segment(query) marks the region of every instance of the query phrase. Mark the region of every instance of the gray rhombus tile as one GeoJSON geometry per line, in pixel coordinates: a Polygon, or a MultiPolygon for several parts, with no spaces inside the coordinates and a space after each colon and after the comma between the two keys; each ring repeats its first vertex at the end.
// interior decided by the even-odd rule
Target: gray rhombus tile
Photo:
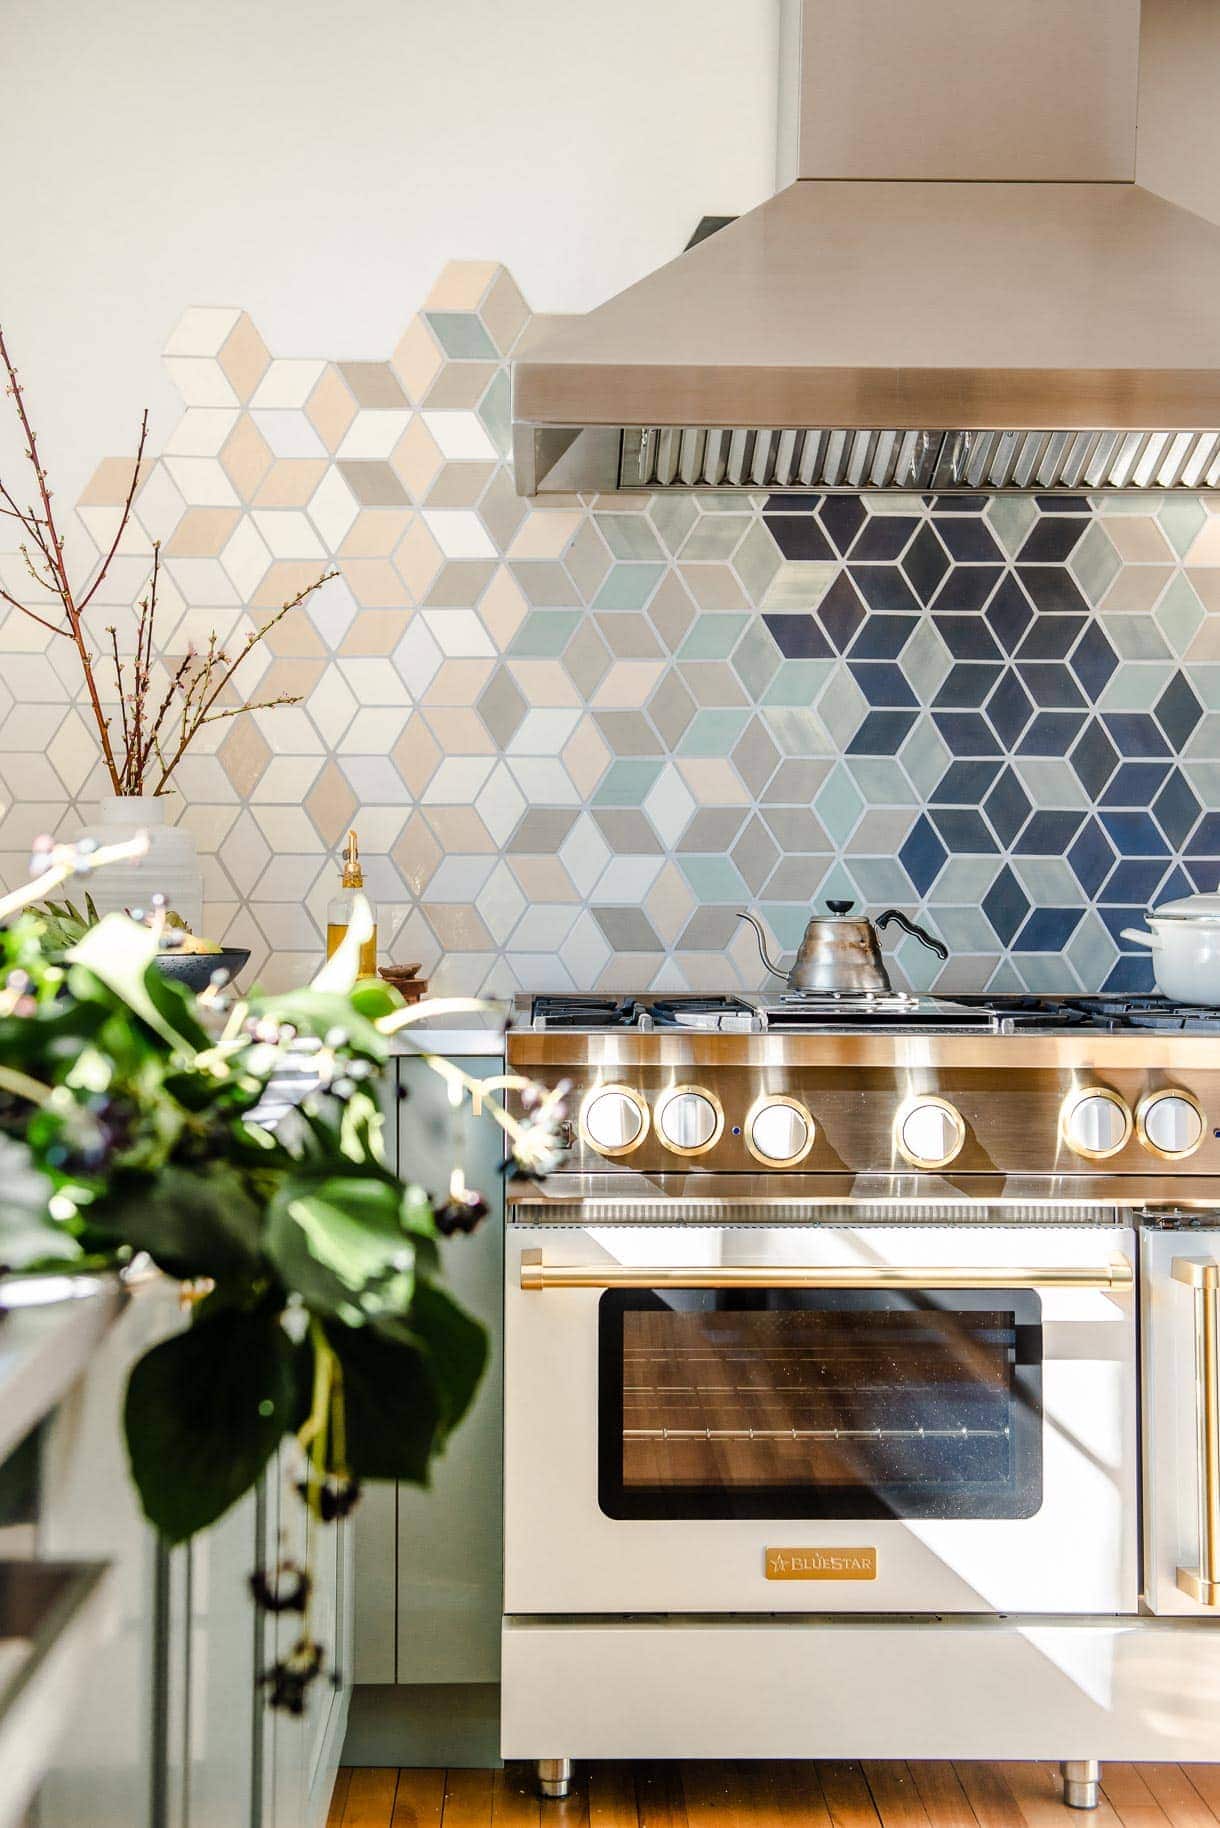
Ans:
{"type": "Polygon", "coordinates": [[[566,608],[574,606],[574,595],[572,583],[562,564],[557,561],[517,559],[508,561],[510,568],[530,606],[537,608],[566,608]]]}
{"type": "Polygon", "coordinates": [[[592,815],[606,840],[616,854],[623,856],[660,854],[662,847],[653,826],[640,810],[632,808],[596,808],[592,815]]]}
{"type": "Polygon", "coordinates": [[[755,717],[749,723],[732,752],[732,760],[750,792],[756,796],[760,795],[774,774],[780,760],[779,753],[761,721],[755,717]]]}
{"type": "Polygon", "coordinates": [[[752,813],[732,852],[734,862],[753,893],[759,891],[779,860],[779,849],[757,813],[752,813]]]}
{"type": "Polygon", "coordinates": [[[912,891],[906,873],[895,857],[852,855],[851,870],[863,899],[871,904],[902,902],[910,898],[912,891]]]}
{"type": "Polygon", "coordinates": [[[591,911],[608,943],[618,953],[635,952],[643,953],[662,952],[666,949],[643,911],[639,907],[593,905],[591,911]]]}
{"type": "Polygon", "coordinates": [[[671,555],[676,554],[685,541],[698,516],[698,510],[690,496],[679,493],[672,495],[659,495],[651,498],[649,514],[660,540],[671,555]]]}
{"type": "Polygon", "coordinates": [[[585,519],[566,549],[563,562],[582,600],[587,604],[593,601],[604,580],[612,562],[609,551],[591,520],[585,519]]]}
{"type": "Polygon", "coordinates": [[[498,666],[477,702],[477,708],[493,739],[501,749],[506,747],[524,719],[527,707],[524,698],[506,667],[498,666]]]}
{"type": "Polygon", "coordinates": [[[702,515],[692,529],[681,550],[682,562],[699,560],[724,561],[732,557],[751,523],[745,516],[715,515],[702,515]]]}
{"type": "Polygon", "coordinates": [[[597,512],[592,519],[614,559],[626,561],[655,560],[664,556],[653,528],[646,516],[638,512],[616,513],[597,512]]]}
{"type": "Polygon", "coordinates": [[[782,561],[774,543],[759,520],[754,520],[733,554],[732,563],[750,600],[755,603],[761,603],[782,561]]]}
{"type": "Polygon", "coordinates": [[[563,650],[563,661],[576,687],[586,698],[590,697],[609,668],[611,657],[591,621],[583,620],[563,650]]]}
{"type": "Polygon", "coordinates": [[[613,655],[621,659],[655,659],[663,656],[663,650],[657,634],[645,616],[635,612],[619,612],[595,616],[595,620],[599,633],[613,655]]]}
{"type": "Polygon", "coordinates": [[[648,703],[648,710],[664,742],[673,750],[676,746],[695,714],[695,702],[675,668],[669,667],[648,703]]]}
{"type": "Polygon", "coordinates": [[[694,602],[675,573],[670,570],[663,579],[648,606],[647,614],[667,647],[672,651],[680,649],[697,614],[694,602]]]}
{"type": "Polygon", "coordinates": [[[628,757],[660,754],[664,752],[661,741],[641,711],[633,709],[600,709],[591,714],[613,754],[628,757]]]}

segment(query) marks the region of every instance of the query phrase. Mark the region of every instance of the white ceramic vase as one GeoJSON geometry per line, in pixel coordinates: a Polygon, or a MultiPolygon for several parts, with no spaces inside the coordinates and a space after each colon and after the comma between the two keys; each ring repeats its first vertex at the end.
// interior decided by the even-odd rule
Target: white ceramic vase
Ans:
{"type": "Polygon", "coordinates": [[[148,854],[133,862],[110,865],[81,880],[80,893],[72,892],[72,898],[81,903],[86,888],[101,913],[128,908],[148,909],[154,895],[164,895],[168,907],[176,911],[196,935],[202,934],[202,880],[194,837],[186,827],[166,823],[167,798],[148,795],[110,797],[99,804],[97,821],[79,835],[93,838],[99,845],[116,843],[144,829],[149,834],[148,854]]]}

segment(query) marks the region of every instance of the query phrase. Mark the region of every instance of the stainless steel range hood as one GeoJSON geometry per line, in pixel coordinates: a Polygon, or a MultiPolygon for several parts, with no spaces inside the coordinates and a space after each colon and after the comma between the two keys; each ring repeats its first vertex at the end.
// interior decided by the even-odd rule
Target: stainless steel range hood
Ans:
{"type": "MultiPolygon", "coordinates": [[[[1072,151],[1089,182],[857,176],[858,156],[848,176],[806,177],[588,315],[545,326],[514,364],[514,458],[521,493],[580,489],[906,490],[1158,490],[1220,486],[1220,227],[1126,178],[1094,178],[1125,165],[1107,146],[1099,163],[1072,151]]],[[[990,156],[990,169],[1029,169],[1020,146],[990,156]]],[[[873,166],[911,168],[912,155],[881,150],[873,166]]],[[[807,21],[832,0],[805,0],[807,21]]],[[[1134,102],[1130,102],[1131,166],[1134,170],[1134,102]]],[[[1114,20],[1133,9],[1113,0],[1114,20]]],[[[1085,44],[1084,72],[1097,61],[1085,44]]]]}

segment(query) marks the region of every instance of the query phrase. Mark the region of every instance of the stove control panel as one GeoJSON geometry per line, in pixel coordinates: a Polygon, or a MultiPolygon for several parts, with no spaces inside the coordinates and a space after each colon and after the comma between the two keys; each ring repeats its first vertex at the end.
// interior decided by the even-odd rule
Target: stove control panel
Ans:
{"type": "Polygon", "coordinates": [[[681,1073],[659,1062],[615,1062],[604,1079],[591,1072],[583,1082],[563,1064],[536,1076],[550,1082],[576,1076],[577,1138],[569,1168],[619,1167],[633,1172],[688,1171],[920,1174],[935,1175],[1083,1173],[1220,1175],[1220,1067],[1186,1071],[1044,1065],[1000,1072],[973,1065],[915,1072],[888,1066],[848,1068],[834,1062],[722,1067],[693,1059],[681,1073]]]}

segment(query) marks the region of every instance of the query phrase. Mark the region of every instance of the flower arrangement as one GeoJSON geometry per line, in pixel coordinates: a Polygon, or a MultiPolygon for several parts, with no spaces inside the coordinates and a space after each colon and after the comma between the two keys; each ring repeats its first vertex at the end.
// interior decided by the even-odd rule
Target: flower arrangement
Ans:
{"type": "MultiPolygon", "coordinates": [[[[191,1292],[190,1324],[146,1353],[131,1372],[123,1416],[131,1470],[147,1519],[173,1544],[209,1526],[254,1485],[285,1436],[299,1444],[301,1496],[323,1523],[346,1513],[367,1478],[427,1483],[430,1465],[470,1407],[487,1359],[486,1333],[445,1287],[437,1239],[476,1224],[487,1202],[456,1175],[436,1194],[391,1171],[383,1147],[382,1090],[393,1042],[427,1017],[483,1007],[465,998],[406,1005],[383,981],[355,979],[368,910],[359,908],[343,944],[306,989],[244,997],[214,985],[197,999],[156,970],[157,933],[121,913],[108,914],[64,945],[65,927],[33,904],[78,875],[139,850],[140,839],[102,851],[41,843],[31,883],[0,900],[0,1146],[16,1149],[43,1178],[45,1201],[30,1235],[0,1201],[0,1255],[25,1270],[100,1267],[122,1272],[147,1259],[191,1292]]],[[[420,1050],[457,1096],[479,1094],[482,1110],[502,1127],[515,1171],[538,1176],[559,1161],[563,1094],[514,1080],[516,1114],[450,1060],[420,1050]]],[[[309,1627],[310,1570],[283,1566],[255,1590],[260,1604],[303,1614],[298,1643],[266,1676],[271,1702],[298,1712],[325,1658],[309,1627]]]]}
{"type": "Polygon", "coordinates": [[[213,630],[204,647],[172,658],[159,653],[156,638],[160,568],[159,544],[153,543],[150,579],[135,613],[133,652],[125,655],[116,624],[104,627],[119,724],[103,705],[110,689],[91,641],[86,615],[108,575],[128,529],[145,466],[149,414],[142,415],[129,487],[109,547],[81,584],[73,579],[54,506],[54,494],[44,467],[19,376],[0,327],[0,364],[32,477],[35,499],[26,506],[0,476],[0,517],[17,522],[20,554],[31,591],[22,597],[0,586],[0,600],[76,647],[106,773],[115,796],[166,795],[174,772],[201,729],[223,719],[298,703],[299,696],[280,693],[262,701],[238,698],[234,682],[237,672],[276,625],[338,573],[326,571],[251,629],[230,655],[213,630]]]}

